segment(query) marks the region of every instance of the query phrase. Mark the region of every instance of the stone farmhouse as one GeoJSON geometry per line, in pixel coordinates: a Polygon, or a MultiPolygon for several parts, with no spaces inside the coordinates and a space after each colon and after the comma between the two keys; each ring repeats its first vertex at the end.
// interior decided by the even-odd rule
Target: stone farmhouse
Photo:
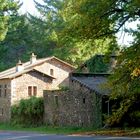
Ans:
{"type": "Polygon", "coordinates": [[[15,67],[9,69],[2,72],[0,72],[0,122],[9,121],[11,116],[10,111],[12,105],[17,103],[22,99],[28,98],[32,96],[43,96],[43,90],[52,90],[57,89],[62,86],[68,86],[69,84],[69,73],[71,73],[74,69],[74,67],[68,63],[61,60],[53,56],[51,57],[40,59],[36,59],[36,55],[32,54],[29,62],[23,63],[20,60],[15,67]]]}
{"type": "Polygon", "coordinates": [[[102,114],[104,113],[108,114],[109,112],[109,106],[108,97],[109,91],[104,89],[103,89],[102,85],[107,82],[107,76],[109,76],[109,74],[99,74],[79,73],[72,73],[70,77],[70,85],[69,90],[63,91],[59,90],[49,91],[44,91],[45,112],[44,117],[44,121],[50,125],[66,126],[70,126],[97,127],[101,127],[103,120],[102,122],[103,117],[102,114]]]}

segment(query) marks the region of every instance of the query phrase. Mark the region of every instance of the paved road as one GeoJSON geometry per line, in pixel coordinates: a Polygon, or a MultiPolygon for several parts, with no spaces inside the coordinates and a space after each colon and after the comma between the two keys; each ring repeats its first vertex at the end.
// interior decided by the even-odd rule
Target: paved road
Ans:
{"type": "Polygon", "coordinates": [[[21,132],[7,132],[3,131],[3,133],[1,130],[0,135],[0,140],[140,140],[140,138],[136,137],[138,138],[134,137],[136,138],[124,137],[117,137],[101,136],[74,136],[58,135],[42,134],[33,133],[21,132]]]}

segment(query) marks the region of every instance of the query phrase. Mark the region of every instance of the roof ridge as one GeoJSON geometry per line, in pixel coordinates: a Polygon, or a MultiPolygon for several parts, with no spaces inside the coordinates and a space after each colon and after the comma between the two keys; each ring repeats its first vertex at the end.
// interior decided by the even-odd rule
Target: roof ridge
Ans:
{"type": "MultiPolygon", "coordinates": [[[[35,60],[37,61],[33,63],[29,63],[31,62],[29,61],[23,63],[24,70],[19,73],[23,74],[21,73],[23,72],[24,74],[24,72],[34,68],[35,67],[42,64],[43,63],[44,63],[48,60],[55,59],[63,63],[72,68],[73,68],[75,67],[70,64],[54,56],[49,56],[51,57],[42,58],[35,60]]],[[[13,67],[8,69],[1,72],[0,73],[0,79],[3,77],[8,77],[17,73],[19,72],[16,72],[16,66],[13,67]]]]}

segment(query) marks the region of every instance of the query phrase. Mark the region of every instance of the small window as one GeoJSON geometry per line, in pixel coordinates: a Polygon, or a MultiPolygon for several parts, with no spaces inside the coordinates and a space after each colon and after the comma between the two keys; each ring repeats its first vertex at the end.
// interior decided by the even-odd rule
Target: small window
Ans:
{"type": "Polygon", "coordinates": [[[85,104],[86,100],[87,99],[83,98],[83,104],[85,104]]]}
{"type": "Polygon", "coordinates": [[[33,96],[36,96],[37,94],[37,87],[35,86],[33,86],[33,96]]]}
{"type": "Polygon", "coordinates": [[[54,76],[52,75],[54,75],[54,70],[52,69],[50,69],[50,75],[54,76]]]}
{"type": "Polygon", "coordinates": [[[5,85],[4,92],[4,97],[8,96],[7,95],[7,85],[5,85]]]}
{"type": "Polygon", "coordinates": [[[58,96],[55,96],[55,103],[58,107],[58,96]]]}
{"type": "Polygon", "coordinates": [[[28,86],[28,96],[32,96],[32,86],[28,86]]]}

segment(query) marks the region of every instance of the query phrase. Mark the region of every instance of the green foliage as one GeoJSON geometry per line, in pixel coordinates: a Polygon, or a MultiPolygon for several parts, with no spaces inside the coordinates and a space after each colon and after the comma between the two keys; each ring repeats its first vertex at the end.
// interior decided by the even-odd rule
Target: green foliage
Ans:
{"type": "Polygon", "coordinates": [[[17,104],[13,106],[12,107],[11,115],[12,115],[11,123],[14,125],[28,126],[38,126],[43,124],[43,115],[44,111],[43,98],[32,97],[29,99],[22,99],[19,104],[17,104]]]}
{"type": "Polygon", "coordinates": [[[140,110],[139,108],[140,102],[140,78],[140,72],[139,68],[140,64],[139,57],[140,51],[140,47],[139,43],[123,50],[118,60],[118,65],[116,68],[114,75],[113,74],[110,78],[110,82],[108,84],[112,91],[111,96],[110,94],[110,99],[114,101],[115,103],[119,98],[119,105],[113,109],[113,113],[112,114],[107,121],[110,125],[122,125],[125,123],[131,124],[133,126],[139,126],[140,124],[140,122],[137,116],[139,116],[138,113],[140,110]],[[134,117],[135,115],[135,118],[132,118],[132,116],[134,117]],[[136,115],[137,112],[138,114],[136,115]]]}
{"type": "Polygon", "coordinates": [[[66,23],[65,26],[65,33],[71,34],[74,37],[90,39],[94,39],[102,37],[106,38],[106,37],[110,36],[110,37],[120,30],[120,29],[127,21],[130,22],[134,21],[138,18],[140,14],[139,10],[140,5],[139,0],[89,0],[80,0],[76,1],[72,0],[66,0],[63,14],[65,18],[66,23]]]}
{"type": "MultiPolygon", "coordinates": [[[[131,34],[135,34],[136,38],[129,48],[122,49],[121,54],[118,61],[118,65],[110,79],[109,86],[112,92],[110,97],[114,102],[119,101],[116,106],[112,111],[112,116],[106,121],[111,125],[116,125],[120,124],[124,122],[129,124],[130,123],[134,125],[137,123],[130,118],[132,118],[130,114],[134,111],[135,112],[139,112],[138,105],[139,107],[139,93],[140,93],[139,89],[140,78],[139,80],[140,72],[140,63],[139,58],[140,54],[139,47],[140,41],[139,36],[140,38],[139,30],[129,30],[125,27],[125,23],[129,22],[138,21],[140,20],[140,5],[139,0],[82,0],[76,1],[70,0],[66,0],[63,12],[64,20],[65,18],[64,29],[62,32],[63,35],[68,36],[77,40],[78,39],[86,40],[91,39],[91,40],[111,38],[109,45],[110,52],[115,51],[117,45],[114,37],[117,32],[124,26],[124,32],[128,32],[131,34]],[[124,120],[127,118],[128,121],[124,120]]],[[[93,70],[92,64],[89,60],[89,67],[93,70]]],[[[140,125],[138,122],[137,125],[140,125]]]]}
{"type": "MultiPolygon", "coordinates": [[[[13,66],[17,63],[18,59],[21,59],[25,61],[27,58],[25,60],[24,55],[26,55],[27,51],[29,36],[28,27],[25,14],[21,16],[17,15],[13,15],[11,19],[9,20],[10,24],[9,29],[6,36],[4,40],[0,42],[0,56],[1,54],[0,61],[0,70],[2,70],[13,66]],[[3,62],[7,61],[5,62],[7,62],[3,67],[3,62]]],[[[29,60],[29,55],[28,58],[29,60]]]]}
{"type": "MultiPolygon", "coordinates": [[[[44,4],[42,5],[36,2],[36,6],[38,10],[43,17],[42,21],[42,25],[44,25],[44,29],[45,29],[43,33],[46,36],[44,37],[49,37],[48,40],[52,42],[54,44],[52,52],[54,55],[75,65],[79,65],[80,64],[91,57],[94,54],[100,52],[104,52],[107,50],[109,42],[109,39],[107,39],[104,42],[101,40],[94,41],[90,39],[86,40],[87,39],[81,40],[80,40],[77,38],[72,38],[74,37],[69,34],[65,33],[66,19],[64,14],[65,12],[65,1],[61,0],[55,1],[56,0],[50,1],[44,0],[44,4]]],[[[40,30],[40,25],[38,29],[40,30]]],[[[38,25],[40,24],[35,24],[38,25]]]]}
{"type": "MultiPolygon", "coordinates": [[[[93,73],[107,73],[109,70],[109,61],[108,63],[105,59],[105,56],[103,55],[96,55],[92,57],[84,63],[84,66],[87,68],[88,72],[93,73]]],[[[81,66],[77,69],[77,70],[81,72],[81,68],[82,70],[81,66]]]]}
{"type": "Polygon", "coordinates": [[[8,30],[9,22],[9,21],[12,16],[13,13],[13,15],[15,14],[18,7],[17,3],[13,1],[4,0],[0,0],[0,41],[2,41],[5,37],[8,30]]]}
{"type": "Polygon", "coordinates": [[[41,16],[39,17],[34,16],[29,14],[27,15],[20,15],[12,16],[11,20],[9,20],[10,25],[5,40],[0,43],[1,47],[2,45],[2,49],[0,49],[0,54],[4,54],[3,53],[3,48],[5,51],[5,55],[2,55],[0,59],[0,70],[4,70],[5,69],[13,66],[17,63],[18,59],[20,59],[24,61],[28,61],[29,59],[29,55],[32,52],[36,53],[39,57],[46,57],[52,55],[54,55],[76,66],[80,65],[82,63],[86,60],[87,60],[92,56],[97,53],[104,53],[108,50],[110,42],[110,38],[104,40],[98,39],[97,40],[91,39],[82,39],[76,38],[72,36],[71,35],[72,32],[67,34],[65,31],[66,29],[67,18],[65,16],[65,2],[62,0],[52,1],[44,0],[44,4],[42,6],[40,3],[36,2],[36,7],[40,13],[41,16]],[[7,63],[3,65],[3,64],[6,60],[7,63]]]}
{"type": "Polygon", "coordinates": [[[65,91],[69,90],[69,87],[67,86],[59,86],[59,90],[65,91]]]}

